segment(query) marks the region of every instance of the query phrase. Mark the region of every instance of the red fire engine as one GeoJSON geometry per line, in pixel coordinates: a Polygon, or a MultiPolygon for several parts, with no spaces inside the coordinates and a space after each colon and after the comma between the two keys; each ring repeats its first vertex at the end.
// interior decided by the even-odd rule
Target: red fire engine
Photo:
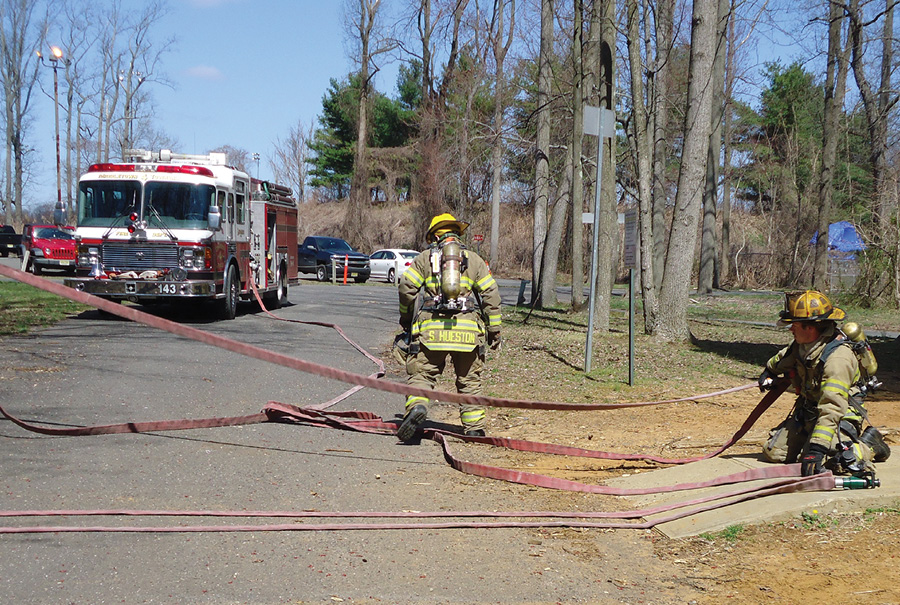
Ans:
{"type": "Polygon", "coordinates": [[[251,178],[247,173],[226,165],[226,154],[190,155],[161,151],[129,150],[125,162],[93,164],[79,180],[76,226],[77,258],[76,277],[64,280],[67,286],[108,299],[141,302],[172,302],[177,299],[215,299],[221,318],[234,319],[238,301],[252,297],[251,279],[272,308],[280,306],[287,300],[289,282],[297,279],[297,209],[290,188],[251,178]]]}

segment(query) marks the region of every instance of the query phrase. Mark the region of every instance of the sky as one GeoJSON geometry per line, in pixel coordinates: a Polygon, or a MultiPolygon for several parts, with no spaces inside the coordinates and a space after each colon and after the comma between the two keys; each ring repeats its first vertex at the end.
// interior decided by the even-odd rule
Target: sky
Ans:
{"type": "MultiPolygon", "coordinates": [[[[178,153],[202,153],[225,144],[260,155],[259,176],[264,179],[272,178],[266,158],[272,155],[274,141],[285,138],[291,127],[311,124],[321,111],[323,97],[332,78],[341,80],[355,67],[347,55],[342,10],[343,0],[169,0],[170,13],[155,27],[154,39],[162,40],[171,35],[177,38],[173,51],[164,56],[164,72],[175,88],[170,89],[156,84],[152,87],[158,127],[179,142],[178,153]]],[[[53,99],[42,95],[35,101],[36,145],[40,163],[31,205],[56,201],[56,186],[53,99]]],[[[378,89],[393,96],[396,83],[387,77],[377,81],[378,89]]],[[[125,7],[141,7],[141,0],[125,0],[125,7]]],[[[45,73],[44,88],[52,92],[52,79],[45,73]]]]}

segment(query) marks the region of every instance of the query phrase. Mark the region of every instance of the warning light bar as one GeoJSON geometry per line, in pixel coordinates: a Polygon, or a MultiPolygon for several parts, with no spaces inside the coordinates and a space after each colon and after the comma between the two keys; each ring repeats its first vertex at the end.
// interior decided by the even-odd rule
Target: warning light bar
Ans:
{"type": "MultiPolygon", "coordinates": [[[[208,168],[200,166],[186,165],[158,165],[153,168],[141,166],[141,170],[155,171],[162,173],[170,173],[189,174],[207,177],[214,177],[214,173],[208,168]]],[[[96,163],[90,166],[87,172],[135,172],[137,169],[135,164],[96,163]]]]}

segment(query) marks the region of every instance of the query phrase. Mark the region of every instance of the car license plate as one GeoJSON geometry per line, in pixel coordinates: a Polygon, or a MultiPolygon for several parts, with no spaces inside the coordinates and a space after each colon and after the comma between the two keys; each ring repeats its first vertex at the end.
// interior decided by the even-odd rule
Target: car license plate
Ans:
{"type": "Polygon", "coordinates": [[[68,260],[60,260],[59,263],[62,266],[66,266],[70,265],[72,261],[68,260]]]}

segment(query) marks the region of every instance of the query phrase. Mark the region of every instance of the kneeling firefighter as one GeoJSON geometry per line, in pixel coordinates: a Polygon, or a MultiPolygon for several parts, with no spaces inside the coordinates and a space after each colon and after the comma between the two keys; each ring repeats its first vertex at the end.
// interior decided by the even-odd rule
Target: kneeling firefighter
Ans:
{"type": "MultiPolygon", "coordinates": [[[[468,225],[447,213],[433,217],[426,236],[429,248],[417,256],[411,266],[402,274],[398,285],[401,328],[410,335],[406,363],[409,385],[433,390],[438,377],[443,373],[448,356],[452,361],[455,373],[457,391],[462,394],[479,395],[483,394],[482,373],[485,363],[485,344],[496,350],[500,348],[501,300],[498,287],[485,261],[475,253],[466,249],[460,240],[468,225]],[[421,290],[421,308],[415,308],[421,290]]],[[[397,432],[398,439],[410,442],[427,417],[428,398],[410,395],[406,401],[404,418],[397,432]]],[[[460,404],[460,417],[466,436],[485,436],[486,414],[484,407],[471,404],[460,404]]]]}
{"type": "Polygon", "coordinates": [[[786,294],[784,310],[780,312],[779,326],[788,326],[794,338],[792,343],[780,351],[768,361],[759,379],[760,390],[766,390],[778,375],[788,375],[799,396],[789,416],[773,430],[763,448],[764,455],[769,461],[791,463],[800,460],[802,476],[810,476],[827,470],[861,476],[874,474],[874,463],[886,460],[890,454],[890,449],[874,425],[862,430],[864,422],[870,421],[863,398],[880,385],[875,376],[877,364],[863,332],[857,324],[848,322],[840,329],[836,323],[846,318],[844,311],[833,306],[825,295],[814,290],[786,294]]]}

